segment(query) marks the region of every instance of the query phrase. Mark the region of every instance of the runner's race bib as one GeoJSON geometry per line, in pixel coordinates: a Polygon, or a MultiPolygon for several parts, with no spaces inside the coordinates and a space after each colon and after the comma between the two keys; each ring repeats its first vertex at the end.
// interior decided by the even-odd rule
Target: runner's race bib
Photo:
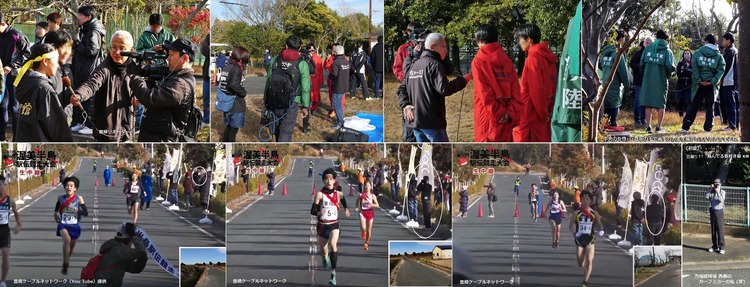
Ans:
{"type": "Polygon", "coordinates": [[[67,212],[68,210],[68,208],[66,208],[62,215],[61,222],[62,224],[71,225],[78,224],[78,222],[77,213],[73,213],[67,212]]]}
{"type": "Polygon", "coordinates": [[[370,206],[370,202],[365,201],[365,202],[362,203],[362,209],[366,210],[371,208],[370,206]]]}
{"type": "Polygon", "coordinates": [[[1,211],[0,212],[0,224],[7,225],[9,221],[9,213],[7,210],[3,210],[1,211]]]}
{"type": "Polygon", "coordinates": [[[593,222],[580,222],[579,225],[579,230],[581,234],[591,235],[592,231],[593,222]]]}
{"type": "Polygon", "coordinates": [[[324,220],[336,220],[338,217],[338,212],[337,208],[333,207],[331,208],[324,208],[323,211],[321,219],[324,220]]]}
{"type": "Polygon", "coordinates": [[[136,184],[136,186],[131,186],[130,191],[130,193],[137,194],[139,192],[139,188],[136,184]]]}

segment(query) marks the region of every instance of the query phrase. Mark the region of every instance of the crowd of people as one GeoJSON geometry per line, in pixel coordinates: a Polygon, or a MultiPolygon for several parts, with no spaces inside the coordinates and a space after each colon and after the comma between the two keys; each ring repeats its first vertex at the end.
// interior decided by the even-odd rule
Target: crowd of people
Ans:
{"type": "MultiPolygon", "coordinates": [[[[149,24],[136,43],[132,34],[123,30],[112,32],[110,38],[94,6],[81,6],[77,11],[77,34],[74,38],[70,32],[63,29],[62,16],[57,12],[47,15],[47,21],[36,24],[36,44],[30,45],[28,38],[9,24],[4,14],[0,13],[0,58],[6,78],[5,93],[0,110],[0,140],[6,140],[6,127],[9,122],[12,127],[13,140],[17,142],[72,142],[74,133],[91,136],[98,142],[162,142],[193,141],[198,128],[189,118],[195,115],[195,80],[192,69],[196,54],[196,46],[188,40],[176,38],[163,27],[161,14],[150,14],[149,24]],[[133,53],[154,52],[161,55],[149,62],[144,59],[136,60],[133,53]],[[144,68],[145,64],[163,65],[158,69],[144,68]]],[[[208,35],[202,46],[208,46],[208,35]]]]}
{"type": "Polygon", "coordinates": [[[549,47],[548,42],[541,42],[541,30],[534,24],[521,25],[517,32],[517,41],[522,50],[527,53],[520,81],[512,61],[498,42],[498,28],[489,24],[480,25],[475,35],[479,50],[471,65],[471,72],[463,76],[459,75],[454,80],[447,80],[456,70],[446,56],[448,52],[445,36],[420,27],[419,23],[411,22],[406,30],[411,40],[399,47],[392,69],[397,79],[402,83],[398,91],[403,118],[402,123],[402,142],[448,142],[445,98],[464,89],[469,81],[474,80],[474,142],[551,142],[551,123],[557,80],[556,56],[549,47]]]}
{"type": "Polygon", "coordinates": [[[727,33],[720,38],[713,34],[707,34],[703,39],[703,46],[694,51],[683,50],[680,61],[676,62],[668,42],[671,37],[664,31],[660,30],[655,33],[656,40],[649,36],[640,41],[640,48],[632,55],[628,63],[625,54],[616,59],[617,47],[624,43],[626,36],[624,31],[616,31],[616,43],[604,47],[598,63],[604,80],[614,73],[604,101],[604,114],[609,120],[604,130],[620,132],[626,129],[617,123],[618,114],[621,108],[623,95],[627,87],[632,86],[634,93],[634,121],[638,127],[646,126],[646,133],[664,133],[662,125],[670,91],[669,80],[676,71],[677,80],[675,90],[676,109],[682,119],[681,134],[688,134],[699,110],[703,106],[706,112],[703,131],[710,132],[714,129],[714,119],[719,116],[727,131],[733,131],[739,129],[739,96],[737,86],[737,50],[734,46],[735,38],[732,33],[727,33]],[[657,121],[655,129],[653,123],[654,115],[657,121]],[[616,61],[618,62],[616,70],[612,70],[616,61]]]}

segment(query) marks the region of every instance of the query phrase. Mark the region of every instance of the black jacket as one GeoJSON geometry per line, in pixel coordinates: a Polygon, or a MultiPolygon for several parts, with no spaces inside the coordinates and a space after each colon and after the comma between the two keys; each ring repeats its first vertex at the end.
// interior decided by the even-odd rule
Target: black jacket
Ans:
{"type": "Polygon", "coordinates": [[[22,33],[9,26],[0,36],[0,62],[2,62],[3,67],[11,67],[11,72],[7,75],[12,76],[16,76],[23,65],[30,57],[30,46],[28,38],[22,33]]]}
{"type": "Polygon", "coordinates": [[[733,44],[728,47],[724,49],[723,55],[725,62],[725,70],[721,80],[726,82],[725,77],[730,73],[730,69],[733,69],[732,74],[731,72],[734,85],[737,86],[738,81],[737,76],[737,71],[736,64],[737,58],[736,49],[733,44]]]}
{"type": "Polygon", "coordinates": [[[355,73],[353,74],[359,73],[362,68],[366,63],[367,59],[367,55],[365,51],[363,50],[364,51],[359,51],[353,52],[350,58],[351,68],[351,73],[355,73]]]}
{"type": "Polygon", "coordinates": [[[642,84],[643,78],[643,74],[641,70],[640,72],[640,62],[644,49],[642,48],[633,53],[629,65],[632,71],[633,75],[633,85],[636,86],[641,86],[642,84]]]}
{"type": "Polygon", "coordinates": [[[210,33],[206,35],[206,36],[201,44],[201,46],[200,50],[203,57],[205,57],[204,62],[202,69],[202,73],[205,81],[206,80],[207,80],[209,76],[210,60],[210,33]]]}
{"type": "Polygon", "coordinates": [[[225,67],[222,73],[226,73],[226,89],[229,95],[235,95],[235,101],[230,112],[233,113],[244,113],[246,110],[246,104],[245,99],[247,92],[242,84],[243,80],[243,72],[242,68],[236,61],[232,59],[228,59],[225,67]]]}
{"type": "Polygon", "coordinates": [[[415,179],[410,179],[408,187],[408,198],[412,200],[416,200],[419,195],[419,192],[417,187],[418,183],[419,182],[415,179]]]}
{"type": "Polygon", "coordinates": [[[114,142],[127,141],[133,138],[134,124],[135,120],[131,108],[132,93],[129,84],[130,79],[126,73],[127,66],[132,60],[131,58],[125,63],[121,65],[114,62],[111,57],[107,57],[94,71],[89,78],[78,87],[75,91],[76,95],[83,101],[93,98],[94,104],[94,137],[100,142],[114,142]]]}
{"type": "Polygon", "coordinates": [[[73,72],[75,81],[72,87],[77,88],[85,82],[93,73],[95,69],[104,59],[104,54],[102,48],[103,40],[106,34],[105,28],[98,19],[92,19],[81,27],[79,34],[79,40],[73,48],[73,72]]]}
{"type": "Polygon", "coordinates": [[[373,70],[377,73],[382,73],[384,68],[384,51],[383,44],[381,43],[377,43],[372,49],[372,51],[370,55],[372,62],[373,70]]]}
{"type": "Polygon", "coordinates": [[[645,202],[641,199],[634,199],[631,205],[631,208],[630,213],[634,224],[641,223],[645,218],[645,202]]]}
{"type": "Polygon", "coordinates": [[[423,202],[425,201],[429,202],[430,198],[431,200],[432,190],[433,190],[432,185],[425,181],[421,181],[423,182],[420,182],[417,188],[421,194],[421,199],[423,202]]]}
{"type": "Polygon", "coordinates": [[[16,88],[16,98],[19,103],[18,110],[18,132],[13,141],[20,142],[72,142],[72,135],[67,123],[66,117],[63,108],[59,103],[58,96],[52,85],[52,81],[46,76],[40,73],[29,70],[23,77],[16,88]]]}
{"type": "Polygon", "coordinates": [[[692,66],[690,62],[686,63],[681,61],[677,64],[677,68],[676,70],[678,78],[676,89],[679,90],[688,89],[692,87],[692,66]]]}
{"type": "Polygon", "coordinates": [[[71,80],[71,84],[73,79],[72,72],[70,65],[64,64],[65,65],[60,65],[60,67],[54,76],[50,77],[51,82],[52,80],[52,85],[55,91],[58,95],[59,100],[62,106],[65,107],[70,104],[70,98],[71,94],[65,89],[63,85],[62,78],[67,76],[71,80]]]}
{"type": "Polygon", "coordinates": [[[447,129],[446,113],[445,98],[465,88],[466,82],[463,77],[459,77],[451,81],[448,80],[445,68],[441,62],[437,53],[429,50],[425,50],[417,61],[412,66],[410,71],[406,74],[407,84],[406,86],[409,97],[409,101],[415,108],[414,114],[415,120],[406,124],[409,128],[432,129],[447,129]]]}
{"type": "Polygon", "coordinates": [[[175,142],[179,140],[179,136],[184,130],[187,125],[188,117],[194,104],[195,86],[195,80],[192,69],[181,69],[174,72],[157,87],[149,88],[144,77],[136,75],[130,75],[130,87],[132,92],[146,109],[142,122],[138,142],[175,142]]]}
{"type": "Polygon", "coordinates": [[[349,87],[349,76],[351,67],[350,63],[346,59],[344,55],[335,55],[332,70],[330,76],[333,81],[333,94],[343,94],[347,92],[349,87]]]}

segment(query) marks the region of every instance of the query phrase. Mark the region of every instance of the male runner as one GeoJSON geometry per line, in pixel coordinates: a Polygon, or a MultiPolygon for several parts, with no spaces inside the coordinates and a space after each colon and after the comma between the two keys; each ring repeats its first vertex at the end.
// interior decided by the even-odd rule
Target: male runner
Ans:
{"type": "Polygon", "coordinates": [[[81,228],[79,224],[81,216],[89,216],[83,198],[75,193],[80,186],[80,180],[76,177],[66,177],[63,182],[66,194],[59,196],[56,202],[54,217],[56,222],[58,223],[56,235],[62,237],[64,241],[63,248],[63,261],[62,274],[66,276],[69,265],[69,260],[74,250],[77,240],[80,236],[81,232],[81,228]]]}
{"type": "Polygon", "coordinates": [[[589,278],[592,272],[595,252],[595,246],[594,225],[596,225],[599,237],[604,236],[604,230],[598,213],[590,207],[592,193],[587,190],[581,191],[581,206],[579,210],[575,212],[574,218],[570,221],[569,228],[571,232],[574,236],[574,240],[577,247],[577,261],[579,267],[583,267],[584,273],[584,279],[582,287],[587,287],[589,278]]]}
{"type": "Polygon", "coordinates": [[[318,220],[317,227],[318,241],[320,246],[321,254],[325,267],[332,270],[331,275],[330,285],[336,285],[337,245],[340,232],[339,228],[338,213],[342,205],[345,209],[345,214],[347,218],[351,215],[346,203],[346,199],[343,192],[335,190],[336,174],[334,168],[328,168],[323,172],[322,177],[324,187],[316,194],[310,211],[311,215],[316,215],[318,220]],[[328,248],[329,244],[331,248],[330,257],[328,248]]]}
{"type": "Polygon", "coordinates": [[[373,207],[379,207],[379,202],[378,204],[377,198],[373,193],[372,184],[369,182],[365,184],[365,192],[360,195],[357,200],[355,211],[360,212],[360,226],[362,233],[362,239],[365,240],[364,245],[364,250],[368,250],[372,234],[372,229],[374,221],[374,216],[373,207]]]}
{"type": "Polygon", "coordinates": [[[10,212],[12,211],[15,217],[16,224],[14,228],[14,234],[18,234],[20,232],[21,226],[20,218],[15,203],[6,193],[5,177],[0,174],[0,247],[2,250],[2,281],[0,281],[0,287],[6,287],[6,281],[10,266],[9,258],[11,237],[9,225],[9,220],[10,212]]]}

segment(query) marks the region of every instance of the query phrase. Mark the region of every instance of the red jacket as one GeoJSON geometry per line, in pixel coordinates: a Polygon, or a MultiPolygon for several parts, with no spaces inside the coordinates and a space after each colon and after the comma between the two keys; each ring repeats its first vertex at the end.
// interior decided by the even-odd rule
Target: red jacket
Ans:
{"type": "Polygon", "coordinates": [[[523,71],[521,81],[521,92],[524,106],[521,119],[521,124],[528,123],[541,123],[548,122],[552,112],[553,108],[557,82],[556,56],[549,48],[547,43],[545,42],[530,47],[523,71]]]}
{"type": "Polygon", "coordinates": [[[316,53],[312,53],[312,59],[315,65],[315,69],[316,71],[313,77],[312,78],[312,84],[317,84],[318,87],[324,83],[325,82],[324,78],[323,67],[323,63],[321,57],[316,53]]]}
{"type": "Polygon", "coordinates": [[[403,62],[406,57],[408,57],[408,49],[411,45],[411,43],[405,43],[398,48],[396,56],[394,60],[394,63],[392,67],[392,71],[399,81],[399,82],[403,82],[404,75],[403,66],[403,62]]]}
{"type": "Polygon", "coordinates": [[[323,67],[325,69],[330,73],[332,72],[332,69],[334,58],[332,54],[328,56],[324,62],[323,67]]]}
{"type": "Polygon", "coordinates": [[[507,139],[510,134],[503,137],[499,134],[501,130],[499,121],[507,114],[513,121],[505,124],[517,125],[522,107],[520,87],[518,81],[518,76],[511,61],[500,44],[493,43],[481,47],[472,63],[471,69],[474,82],[474,142],[502,141],[501,137],[507,139]]]}

